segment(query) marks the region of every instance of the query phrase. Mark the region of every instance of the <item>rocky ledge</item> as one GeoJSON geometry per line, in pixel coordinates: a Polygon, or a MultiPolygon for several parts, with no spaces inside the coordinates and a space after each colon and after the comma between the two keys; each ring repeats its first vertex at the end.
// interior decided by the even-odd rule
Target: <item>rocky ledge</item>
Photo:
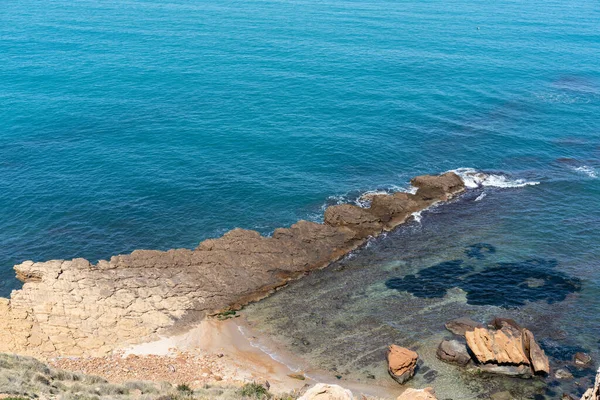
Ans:
{"type": "Polygon", "coordinates": [[[120,255],[94,265],[84,259],[62,260],[35,263],[30,261],[15,266],[17,277],[24,282],[22,289],[13,291],[10,299],[0,298],[0,351],[31,355],[44,358],[54,356],[103,355],[121,347],[180,332],[207,315],[231,308],[236,308],[267,295],[277,288],[309,271],[323,267],[365,243],[368,238],[392,229],[407,220],[412,213],[426,208],[437,202],[445,201],[466,189],[460,176],[450,172],[442,175],[416,177],[411,182],[417,189],[416,194],[398,193],[372,196],[369,209],[348,204],[332,206],[326,210],[323,224],[301,221],[288,228],[276,229],[271,237],[263,237],[257,231],[234,229],[218,239],[205,240],[195,250],[183,249],[164,251],[137,250],[128,255],[120,255]]]}

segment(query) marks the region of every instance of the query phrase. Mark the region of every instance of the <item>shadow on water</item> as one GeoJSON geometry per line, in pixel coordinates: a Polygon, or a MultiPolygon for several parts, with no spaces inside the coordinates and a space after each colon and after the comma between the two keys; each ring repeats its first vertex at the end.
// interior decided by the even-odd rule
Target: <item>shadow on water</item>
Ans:
{"type": "Polygon", "coordinates": [[[564,300],[568,294],[581,291],[581,283],[579,279],[554,270],[558,263],[552,259],[535,258],[517,262],[500,262],[485,265],[486,258],[496,252],[495,246],[484,243],[478,243],[467,247],[465,251],[468,261],[458,259],[442,262],[421,270],[417,275],[408,275],[402,278],[392,278],[386,281],[386,286],[391,289],[408,292],[419,298],[442,298],[450,288],[459,288],[467,292],[467,303],[474,305],[491,305],[506,308],[511,308],[525,305],[526,302],[545,301],[550,304],[564,300]]]}

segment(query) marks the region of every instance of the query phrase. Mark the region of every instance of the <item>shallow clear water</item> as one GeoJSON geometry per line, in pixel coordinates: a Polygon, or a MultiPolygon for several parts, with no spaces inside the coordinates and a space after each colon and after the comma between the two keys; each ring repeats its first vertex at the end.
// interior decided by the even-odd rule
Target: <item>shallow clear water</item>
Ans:
{"type": "Polygon", "coordinates": [[[424,213],[420,222],[414,221],[383,237],[373,240],[364,248],[323,270],[315,272],[265,300],[247,307],[244,313],[254,328],[269,335],[306,361],[301,367],[321,369],[344,379],[387,386],[396,384],[387,376],[385,357],[386,347],[392,343],[415,349],[423,362],[410,386],[432,385],[442,398],[462,399],[485,398],[491,393],[509,390],[515,399],[560,398],[562,393],[579,394],[594,381],[595,368],[576,368],[570,363],[576,351],[584,351],[599,359],[600,305],[599,279],[595,273],[597,252],[593,247],[582,252],[578,238],[565,233],[580,231],[580,224],[558,214],[544,213],[539,208],[562,208],[560,197],[543,196],[550,186],[562,187],[560,181],[543,185],[517,189],[484,189],[486,196],[480,200],[481,190],[472,191],[457,200],[424,213]],[[442,339],[454,337],[443,328],[446,321],[465,316],[483,322],[491,321],[496,316],[512,318],[532,330],[550,357],[553,369],[568,368],[578,379],[559,382],[551,376],[544,381],[475,376],[436,359],[435,352],[442,339]],[[551,234],[561,226],[562,235],[551,234]],[[533,199],[540,197],[548,199],[537,203],[533,199]]]}
{"type": "MultiPolygon", "coordinates": [[[[529,256],[557,262],[556,269],[582,281],[581,292],[549,306],[531,305],[521,308],[561,313],[570,308],[587,349],[597,335],[598,243],[600,184],[600,7],[597,1],[514,1],[480,2],[331,0],[266,1],[52,1],[24,0],[2,4],[0,18],[0,295],[18,286],[11,267],[22,260],[81,257],[95,260],[139,248],[194,247],[200,241],[237,226],[267,232],[302,218],[320,220],[323,204],[347,199],[362,191],[405,186],[411,176],[464,167],[507,173],[512,179],[538,180],[541,185],[490,193],[478,202],[465,202],[463,212],[450,207],[444,224],[463,228],[454,234],[427,231],[428,224],[436,225],[437,214],[424,218],[420,239],[428,244],[427,261],[409,266],[418,269],[457,257],[465,245],[482,242],[496,245],[498,262],[517,262],[529,256]]],[[[358,266],[373,272],[399,261],[400,253],[382,249],[378,254],[366,252],[358,266]]],[[[383,299],[392,295],[383,282],[390,277],[374,272],[369,281],[383,299]]],[[[395,275],[403,277],[410,269],[401,262],[395,275]]],[[[373,248],[397,243],[392,235],[373,248]]],[[[416,243],[409,235],[400,234],[401,243],[416,243]]],[[[333,287],[344,272],[326,281],[333,287]]],[[[482,313],[490,306],[471,306],[482,313]]]]}

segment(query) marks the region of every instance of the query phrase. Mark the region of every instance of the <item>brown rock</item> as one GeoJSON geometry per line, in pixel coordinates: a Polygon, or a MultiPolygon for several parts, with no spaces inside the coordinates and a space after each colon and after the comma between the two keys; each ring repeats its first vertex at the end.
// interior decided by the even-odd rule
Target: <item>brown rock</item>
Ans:
{"type": "Polygon", "coordinates": [[[418,189],[416,195],[425,200],[438,199],[446,200],[451,197],[452,194],[458,193],[464,190],[464,184],[461,178],[453,172],[449,172],[438,176],[425,175],[416,177],[411,180],[411,184],[418,189]]]}
{"type": "Polygon", "coordinates": [[[324,215],[324,220],[325,224],[334,227],[346,227],[351,229],[356,232],[358,238],[364,238],[368,236],[380,233],[382,229],[381,219],[366,209],[350,204],[342,204],[328,207],[324,215]]]}
{"type": "Polygon", "coordinates": [[[516,365],[529,365],[529,360],[524,351],[524,347],[522,335],[515,335],[512,329],[503,328],[495,331],[484,328],[476,328],[472,331],[467,331],[465,335],[467,342],[469,348],[479,363],[513,364],[516,365]]]}
{"type": "Polygon", "coordinates": [[[565,369],[559,369],[555,371],[555,378],[561,380],[568,380],[573,379],[573,377],[572,373],[565,369]]]}
{"type": "Polygon", "coordinates": [[[399,223],[403,222],[410,214],[425,207],[424,201],[411,194],[405,193],[396,193],[392,195],[377,195],[373,196],[369,210],[370,212],[378,217],[382,223],[386,224],[386,228],[392,227],[399,223]]]}
{"type": "Polygon", "coordinates": [[[466,347],[466,345],[461,343],[456,340],[443,340],[440,344],[437,350],[436,354],[438,358],[444,361],[457,364],[461,366],[466,366],[471,360],[471,358],[466,347]]]}
{"type": "Polygon", "coordinates": [[[522,329],[518,323],[512,319],[507,318],[495,317],[490,323],[489,325],[494,328],[494,329],[499,330],[503,328],[512,330],[514,332],[520,332],[522,329]]]}
{"type": "Polygon", "coordinates": [[[592,360],[591,356],[588,354],[581,352],[579,352],[575,354],[574,359],[574,363],[578,365],[587,365],[591,364],[592,360]]]}
{"type": "Polygon", "coordinates": [[[524,346],[526,352],[529,356],[530,361],[532,369],[536,373],[541,373],[550,374],[550,367],[548,358],[545,353],[534,339],[533,333],[526,329],[523,329],[522,333],[524,346]]]}
{"type": "Polygon", "coordinates": [[[101,356],[128,345],[154,340],[162,336],[185,331],[204,317],[226,309],[235,309],[268,295],[291,280],[299,278],[309,271],[323,267],[365,243],[367,237],[377,235],[398,225],[412,212],[420,210],[438,201],[443,201],[464,190],[464,185],[455,174],[418,177],[412,183],[419,188],[416,195],[398,194],[373,197],[370,210],[350,205],[332,206],[325,211],[325,224],[301,221],[288,228],[276,229],[271,237],[264,237],[255,231],[235,229],[216,239],[204,240],[195,250],[175,249],[167,251],[139,250],[93,264],[83,259],[37,262],[27,261],[15,267],[17,277],[24,282],[22,289],[13,291],[10,299],[0,299],[0,351],[45,357],[86,355],[101,356]]]}
{"type": "Polygon", "coordinates": [[[417,389],[409,388],[404,391],[396,400],[436,400],[434,388],[429,387],[422,389],[417,389]]]}
{"type": "Polygon", "coordinates": [[[388,367],[388,371],[394,380],[401,384],[404,383],[414,376],[416,366],[418,358],[418,354],[411,350],[395,345],[390,345],[387,353],[388,367]]]}
{"type": "Polygon", "coordinates": [[[465,317],[460,318],[456,319],[446,322],[445,326],[447,330],[457,335],[464,336],[465,332],[474,330],[476,328],[484,328],[483,324],[477,322],[465,317]]]}

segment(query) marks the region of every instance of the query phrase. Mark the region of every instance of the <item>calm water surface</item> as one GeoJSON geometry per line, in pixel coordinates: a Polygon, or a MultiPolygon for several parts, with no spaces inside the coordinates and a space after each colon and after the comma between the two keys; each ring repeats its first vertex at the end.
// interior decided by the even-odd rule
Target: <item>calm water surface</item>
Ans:
{"type": "Polygon", "coordinates": [[[323,205],[350,200],[363,191],[404,187],[412,175],[471,167],[541,184],[516,188],[486,188],[479,202],[470,197],[423,215],[422,222],[387,236],[345,262],[344,270],[327,269],[249,311],[268,332],[286,320],[285,302],[299,314],[295,322],[302,331],[312,318],[340,318],[340,325],[328,325],[329,337],[308,329],[310,349],[294,348],[295,330],[283,331],[280,340],[315,363],[357,376],[376,365],[378,347],[391,338],[411,346],[438,339],[445,316],[468,314],[482,318],[498,313],[514,314],[537,331],[551,350],[553,329],[569,333],[562,346],[583,347],[598,359],[600,184],[600,8],[597,0],[565,1],[398,1],[338,0],[192,1],[188,0],[56,1],[3,1],[0,12],[0,294],[5,296],[18,286],[11,266],[25,260],[84,257],[94,261],[138,248],[195,247],[199,241],[238,226],[267,233],[301,219],[320,220],[323,205]],[[518,304],[508,310],[492,300],[500,295],[477,290],[484,277],[506,291],[508,286],[493,268],[534,271],[522,274],[529,283],[511,289],[518,304]],[[408,276],[437,276],[439,263],[457,260],[469,273],[426,284],[442,297],[421,297],[408,276]],[[539,282],[539,275],[551,282],[574,279],[580,286],[578,291],[532,290],[539,282]],[[497,251],[481,259],[467,257],[465,247],[478,243],[491,244],[497,251]],[[351,353],[333,358],[335,346],[349,346],[351,353]],[[350,363],[350,354],[365,354],[371,348],[373,356],[350,363]],[[364,335],[378,328],[387,332],[367,342],[364,335]],[[319,301],[303,304],[307,292],[319,301]]]}

